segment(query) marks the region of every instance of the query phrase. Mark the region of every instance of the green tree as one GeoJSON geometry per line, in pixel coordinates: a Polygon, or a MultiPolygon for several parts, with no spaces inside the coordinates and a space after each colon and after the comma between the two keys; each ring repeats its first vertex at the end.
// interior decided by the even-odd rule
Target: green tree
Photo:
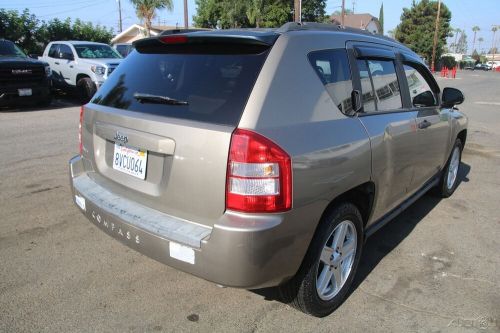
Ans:
{"type": "MultiPolygon", "coordinates": [[[[286,0],[196,0],[197,14],[192,18],[197,27],[212,28],[220,28],[224,29],[238,27],[278,27],[287,22],[292,21],[292,15],[293,1],[286,0]]],[[[303,0],[303,19],[307,21],[324,21],[324,13],[325,0],[303,0]]]]}
{"type": "Polygon", "coordinates": [[[144,23],[147,34],[147,36],[150,36],[150,33],[152,22],[156,15],[156,11],[162,9],[166,9],[170,11],[173,9],[173,4],[172,0],[130,0],[136,10],[136,14],[138,18],[142,20],[144,23]]]}
{"type": "Polygon", "coordinates": [[[302,0],[302,11],[301,15],[302,21],[309,22],[323,22],[325,16],[326,0],[302,0]]]}
{"type": "MultiPolygon", "coordinates": [[[[411,8],[404,8],[401,17],[401,23],[396,27],[395,36],[397,40],[405,44],[418,54],[425,57],[427,60],[431,59],[433,46],[433,40],[438,3],[436,1],[422,0],[417,3],[414,1],[411,8]]],[[[445,4],[441,4],[440,18],[438,32],[438,41],[436,51],[436,59],[439,59],[446,43],[446,38],[451,36],[450,19],[451,21],[451,13],[445,4]]]]}
{"type": "Polygon", "coordinates": [[[441,57],[441,66],[443,67],[452,68],[456,66],[457,64],[456,60],[455,59],[453,56],[445,56],[441,57]]]}
{"type": "Polygon", "coordinates": [[[384,35],[384,14],[383,7],[383,3],[382,1],[381,7],[379,13],[379,21],[381,28],[380,34],[384,35]]]}
{"type": "Polygon", "coordinates": [[[14,42],[24,50],[27,54],[41,54],[44,48],[49,41],[56,40],[82,40],[109,43],[113,35],[113,31],[100,26],[94,26],[89,22],[84,22],[77,20],[72,24],[69,18],[62,21],[58,19],[54,19],[48,22],[41,21],[27,9],[21,12],[13,10],[8,11],[0,8],[0,36],[14,42]]]}
{"type": "Polygon", "coordinates": [[[0,37],[13,41],[27,53],[41,53],[41,50],[44,46],[44,42],[42,42],[41,29],[43,22],[37,19],[35,15],[31,14],[27,8],[22,12],[11,10],[0,9],[0,37]]]}
{"type": "Polygon", "coordinates": [[[479,30],[480,32],[480,28],[478,26],[474,26],[473,25],[472,30],[474,34],[473,40],[473,44],[472,49],[475,50],[476,35],[479,30]]]}

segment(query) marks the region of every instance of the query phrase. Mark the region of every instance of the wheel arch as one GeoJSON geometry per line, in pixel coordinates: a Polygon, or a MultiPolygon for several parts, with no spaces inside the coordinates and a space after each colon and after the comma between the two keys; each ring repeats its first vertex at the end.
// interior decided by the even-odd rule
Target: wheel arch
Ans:
{"type": "Polygon", "coordinates": [[[78,75],[77,73],[75,84],[77,84],[80,79],[85,78],[90,78],[90,76],[88,74],[80,73],[78,75]]]}
{"type": "Polygon", "coordinates": [[[334,207],[339,204],[343,202],[349,202],[356,206],[360,212],[363,220],[363,226],[367,226],[366,225],[371,215],[372,211],[375,193],[375,185],[372,181],[368,181],[350,189],[344,192],[336,197],[328,204],[321,217],[321,219],[334,207]]]}
{"type": "Polygon", "coordinates": [[[461,130],[457,135],[457,138],[461,140],[462,145],[462,149],[464,148],[467,136],[467,129],[465,129],[461,130]]]}

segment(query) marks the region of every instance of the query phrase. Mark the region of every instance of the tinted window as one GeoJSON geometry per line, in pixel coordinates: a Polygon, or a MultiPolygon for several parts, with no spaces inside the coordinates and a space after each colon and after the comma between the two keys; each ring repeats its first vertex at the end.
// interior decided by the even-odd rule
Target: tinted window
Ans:
{"type": "Polygon", "coordinates": [[[0,41],[0,56],[13,57],[26,57],[26,56],[23,51],[20,50],[13,42],[4,40],[5,41],[0,41]]]}
{"type": "Polygon", "coordinates": [[[57,44],[52,44],[49,50],[48,55],[49,57],[54,58],[59,58],[58,51],[59,45],[57,44]]]}
{"type": "Polygon", "coordinates": [[[88,44],[81,44],[77,45],[73,45],[77,53],[79,58],[86,58],[90,59],[95,58],[123,58],[117,52],[108,45],[88,44]]]}
{"type": "Polygon", "coordinates": [[[315,71],[325,86],[328,93],[334,102],[341,111],[347,114],[352,111],[352,101],[351,99],[352,85],[350,69],[346,51],[342,49],[343,50],[328,50],[313,52],[309,54],[309,60],[315,71]]]}
{"type": "Polygon", "coordinates": [[[59,48],[59,52],[67,56],[69,56],[73,57],[73,54],[71,48],[67,45],[61,44],[59,48]]]}
{"type": "Polygon", "coordinates": [[[236,125],[240,118],[247,100],[267,53],[231,55],[209,54],[149,54],[133,52],[117,68],[98,91],[92,102],[99,104],[127,110],[220,124],[236,125]],[[134,94],[147,94],[165,97],[187,102],[189,105],[170,105],[147,102],[140,103],[134,94]]]}
{"type": "Polygon", "coordinates": [[[437,101],[429,83],[419,71],[415,65],[409,64],[405,64],[404,67],[405,75],[407,79],[410,95],[413,106],[417,107],[432,106],[437,105],[437,101]]]}
{"type": "Polygon", "coordinates": [[[399,85],[397,78],[394,61],[390,60],[379,60],[370,59],[366,60],[358,60],[358,65],[361,79],[363,94],[363,100],[365,104],[365,112],[374,111],[374,106],[377,111],[387,111],[402,108],[402,103],[399,85]],[[372,93],[368,93],[370,89],[372,93]]]}

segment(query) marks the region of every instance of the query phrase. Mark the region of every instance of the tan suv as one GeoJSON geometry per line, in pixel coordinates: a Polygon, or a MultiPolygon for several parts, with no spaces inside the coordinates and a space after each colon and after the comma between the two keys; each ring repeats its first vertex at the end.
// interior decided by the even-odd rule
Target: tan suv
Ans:
{"type": "Polygon", "coordinates": [[[208,31],[155,37],[135,42],[135,49],[82,109],[80,154],[69,161],[74,200],[89,220],[108,234],[134,249],[165,264],[221,285],[249,289],[277,286],[284,300],[305,312],[317,316],[327,316],[343,301],[353,280],[365,239],[431,188],[444,197],[451,195],[456,187],[462,149],[467,135],[467,118],[454,107],[463,101],[462,92],[452,88],[441,90],[421,59],[406,47],[392,40],[362,31],[329,25],[292,23],[276,30],[242,30],[208,31]]]}

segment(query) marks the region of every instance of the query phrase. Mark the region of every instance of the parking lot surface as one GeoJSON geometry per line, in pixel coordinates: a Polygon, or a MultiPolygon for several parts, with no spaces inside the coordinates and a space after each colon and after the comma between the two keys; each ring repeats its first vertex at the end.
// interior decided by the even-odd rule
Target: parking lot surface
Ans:
{"type": "Polygon", "coordinates": [[[271,290],[250,291],[218,287],[213,284],[160,264],[131,250],[108,236],[86,220],[72,202],[68,181],[67,162],[78,150],[78,134],[79,107],[69,99],[56,99],[50,109],[0,110],[0,332],[188,332],[192,331],[237,332],[278,332],[282,331],[325,332],[443,332],[500,331],[500,73],[460,71],[456,80],[437,78],[441,87],[452,86],[462,90],[467,100],[459,108],[467,114],[470,122],[466,146],[463,156],[458,189],[450,199],[441,200],[427,194],[367,241],[352,293],[340,308],[328,317],[320,319],[307,316],[279,302],[271,290]]]}

